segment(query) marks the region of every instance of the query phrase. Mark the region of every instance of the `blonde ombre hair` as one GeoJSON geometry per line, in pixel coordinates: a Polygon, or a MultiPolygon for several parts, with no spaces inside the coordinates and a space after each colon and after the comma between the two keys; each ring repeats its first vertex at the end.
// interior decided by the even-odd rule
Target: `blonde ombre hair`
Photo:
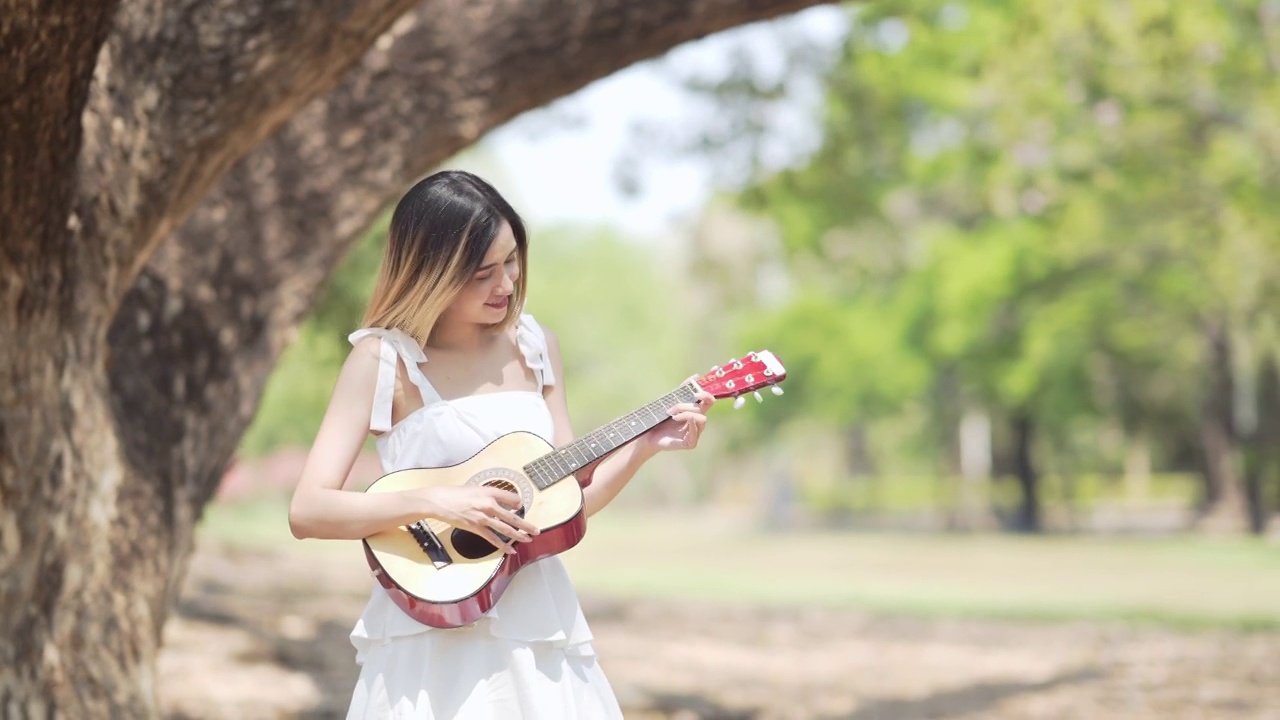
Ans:
{"type": "Polygon", "coordinates": [[[391,217],[387,247],[363,322],[364,327],[399,328],[425,346],[438,319],[481,265],[504,222],[509,225],[516,240],[520,272],[501,327],[509,327],[519,317],[526,297],[527,243],[525,226],[517,213],[488,182],[471,173],[453,170],[438,172],[418,182],[400,199],[391,217]]]}

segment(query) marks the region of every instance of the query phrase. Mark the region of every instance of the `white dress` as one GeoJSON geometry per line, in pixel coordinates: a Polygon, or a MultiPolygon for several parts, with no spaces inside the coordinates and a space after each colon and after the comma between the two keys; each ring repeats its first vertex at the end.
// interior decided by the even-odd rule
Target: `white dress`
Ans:
{"type": "MultiPolygon", "coordinates": [[[[551,556],[520,569],[492,610],[470,626],[444,630],[421,624],[402,612],[376,582],[366,607],[350,636],[361,669],[348,711],[347,719],[406,718],[433,720],[561,720],[623,717],[614,694],[597,661],[590,632],[569,577],[559,557],[551,556]]],[[[366,327],[349,335],[353,344],[370,335],[381,337],[381,361],[370,429],[383,432],[375,442],[385,473],[408,468],[449,466],[466,460],[502,434],[526,430],[552,442],[553,420],[540,391],[500,391],[443,401],[423,375],[418,364],[428,361],[420,346],[405,332],[366,327]],[[398,361],[404,362],[410,378],[423,394],[424,406],[392,426],[390,416],[398,361]]],[[[545,335],[531,316],[523,314],[515,332],[523,358],[543,386],[556,382],[546,355],[545,335]]]]}

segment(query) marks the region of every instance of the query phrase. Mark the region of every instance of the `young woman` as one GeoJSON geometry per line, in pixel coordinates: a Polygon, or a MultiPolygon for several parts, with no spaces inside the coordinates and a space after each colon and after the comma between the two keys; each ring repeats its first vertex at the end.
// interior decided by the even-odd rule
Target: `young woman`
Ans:
{"type": "MultiPolygon", "coordinates": [[[[429,176],[410,189],[393,212],[387,250],[363,325],[349,337],[353,344],[290,505],[289,522],[297,538],[357,539],[428,517],[477,533],[510,553],[515,551],[496,535],[527,543],[538,529],[518,517],[519,496],[491,487],[446,487],[377,494],[345,491],[342,486],[368,434],[372,432],[385,473],[412,467],[444,467],[466,460],[502,434],[528,430],[558,447],[573,440],[557,337],[524,312],[528,242],[521,218],[489,184],[468,172],[448,171],[429,176]]],[[[439,629],[420,624],[401,611],[381,587],[376,585],[351,637],[361,669],[347,718],[618,718],[622,713],[595,656],[590,631],[561,560],[553,555],[519,571],[493,609],[477,622],[459,629],[439,629]]],[[[616,497],[641,465],[660,451],[695,448],[714,399],[703,391],[695,402],[670,408],[672,417],[604,459],[584,488],[586,515],[594,514],[616,497]]]]}

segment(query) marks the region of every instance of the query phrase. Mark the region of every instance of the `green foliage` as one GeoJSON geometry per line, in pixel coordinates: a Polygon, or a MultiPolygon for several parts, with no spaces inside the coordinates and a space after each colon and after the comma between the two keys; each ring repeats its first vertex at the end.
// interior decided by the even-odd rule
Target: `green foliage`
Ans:
{"type": "Polygon", "coordinates": [[[789,376],[784,385],[788,399],[769,411],[775,419],[786,413],[804,412],[839,426],[892,413],[921,392],[928,381],[928,368],[909,350],[903,336],[905,308],[885,305],[875,298],[833,305],[825,295],[799,297],[784,309],[750,326],[748,345],[772,348],[787,367],[789,376]]]}
{"type": "Polygon", "coordinates": [[[331,278],[308,323],[318,332],[337,341],[345,353],[347,346],[345,336],[360,326],[364,310],[370,298],[385,248],[390,219],[390,211],[385,211],[363,235],[331,278]]]}
{"type": "Polygon", "coordinates": [[[282,356],[268,383],[254,419],[241,442],[241,453],[250,457],[261,456],[281,447],[308,446],[314,439],[347,352],[338,343],[339,339],[324,331],[317,324],[308,322],[303,325],[296,338],[282,356]]]}
{"type": "Polygon", "coordinates": [[[693,318],[683,311],[679,259],[609,230],[559,227],[540,230],[531,245],[528,311],[559,337],[567,381],[568,396],[576,432],[585,433],[668,392],[699,369],[691,344],[693,318]]]}
{"type": "MultiPolygon", "coordinates": [[[[1227,326],[1233,346],[1246,365],[1280,357],[1276,334],[1280,261],[1280,225],[1273,206],[1280,189],[1280,14],[1271,2],[1178,3],[1096,0],[1061,3],[887,0],[852,9],[852,28],[840,60],[828,76],[822,146],[804,164],[756,181],[740,195],[741,206],[771,218],[779,229],[789,271],[805,288],[750,337],[775,336],[789,353],[797,414],[819,415],[840,424],[880,422],[925,400],[937,438],[953,433],[959,407],[978,407],[994,418],[1025,418],[1036,428],[1041,461],[1052,457],[1065,468],[1091,465],[1090,451],[1077,442],[1082,424],[1156,438],[1156,452],[1168,462],[1187,462],[1182,438],[1195,436],[1203,399],[1206,326],[1227,326]]],[[[949,456],[950,440],[938,440],[934,453],[949,456]]]]}

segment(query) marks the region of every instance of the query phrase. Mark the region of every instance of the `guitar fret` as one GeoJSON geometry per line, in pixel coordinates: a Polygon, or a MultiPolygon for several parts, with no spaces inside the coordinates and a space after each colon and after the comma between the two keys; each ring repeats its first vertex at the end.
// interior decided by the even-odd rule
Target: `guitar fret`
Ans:
{"type": "Polygon", "coordinates": [[[527,464],[524,469],[526,473],[541,490],[572,474],[637,437],[670,417],[666,411],[675,404],[693,401],[697,390],[686,384],[628,414],[614,420],[584,436],[527,464]]]}
{"type": "Polygon", "coordinates": [[[570,473],[567,467],[563,462],[558,452],[550,456],[552,465],[559,477],[563,478],[570,473]]]}
{"type": "Polygon", "coordinates": [[[565,475],[571,474],[580,467],[580,463],[574,458],[572,453],[565,449],[558,453],[558,459],[568,470],[565,475]]]}
{"type": "Polygon", "coordinates": [[[540,459],[532,462],[525,466],[525,473],[535,485],[541,489],[545,486],[544,472],[542,468],[542,462],[540,459]]]}

